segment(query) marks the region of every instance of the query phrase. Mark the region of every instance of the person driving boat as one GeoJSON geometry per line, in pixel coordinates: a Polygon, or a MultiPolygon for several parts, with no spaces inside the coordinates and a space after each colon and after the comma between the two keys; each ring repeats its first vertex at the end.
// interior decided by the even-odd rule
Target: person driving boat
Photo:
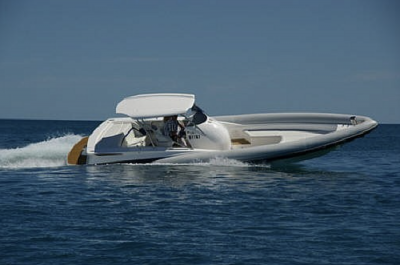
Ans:
{"type": "Polygon", "coordinates": [[[179,123],[177,114],[172,116],[168,116],[164,117],[164,123],[163,130],[162,132],[164,136],[166,136],[170,137],[173,141],[179,145],[187,146],[187,144],[184,138],[186,134],[184,125],[180,122],[179,123]]]}

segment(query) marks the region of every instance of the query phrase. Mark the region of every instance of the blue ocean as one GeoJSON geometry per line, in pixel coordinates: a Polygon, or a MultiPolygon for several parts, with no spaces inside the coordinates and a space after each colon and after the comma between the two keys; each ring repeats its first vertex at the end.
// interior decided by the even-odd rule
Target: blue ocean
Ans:
{"type": "Polygon", "coordinates": [[[216,159],[208,163],[190,164],[119,164],[95,166],[68,166],[65,161],[69,150],[81,137],[89,134],[100,122],[88,121],[0,120],[0,264],[64,264],[68,265],[135,264],[330,264],[400,264],[400,125],[380,125],[370,134],[337,148],[325,156],[293,164],[287,163],[255,165],[224,159],[216,159]]]}

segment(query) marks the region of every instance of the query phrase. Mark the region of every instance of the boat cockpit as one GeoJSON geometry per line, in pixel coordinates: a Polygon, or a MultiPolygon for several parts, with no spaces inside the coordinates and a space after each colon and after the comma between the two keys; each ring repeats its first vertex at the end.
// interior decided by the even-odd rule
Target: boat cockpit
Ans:
{"type": "Polygon", "coordinates": [[[91,138],[88,143],[88,151],[93,151],[97,153],[110,152],[114,152],[118,149],[149,148],[161,148],[166,149],[177,148],[184,149],[203,148],[219,150],[225,150],[230,148],[230,137],[225,127],[205,114],[202,109],[195,105],[187,113],[178,115],[178,123],[183,126],[178,126],[178,133],[181,137],[176,141],[164,133],[165,117],[135,119],[130,117],[118,118],[112,118],[105,121],[94,131],[91,138]]]}

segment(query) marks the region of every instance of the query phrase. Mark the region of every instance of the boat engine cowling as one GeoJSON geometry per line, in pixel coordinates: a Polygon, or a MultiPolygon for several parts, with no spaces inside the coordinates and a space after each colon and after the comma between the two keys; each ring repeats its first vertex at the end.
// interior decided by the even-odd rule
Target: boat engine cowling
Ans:
{"type": "Polygon", "coordinates": [[[231,147],[231,142],[229,133],[227,129],[219,122],[207,116],[207,120],[201,124],[188,126],[186,128],[187,138],[193,148],[205,149],[214,150],[229,150],[231,147]]]}

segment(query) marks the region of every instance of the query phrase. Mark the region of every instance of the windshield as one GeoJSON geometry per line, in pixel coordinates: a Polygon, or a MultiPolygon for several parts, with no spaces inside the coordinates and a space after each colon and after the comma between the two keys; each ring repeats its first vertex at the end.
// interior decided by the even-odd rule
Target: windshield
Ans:
{"type": "Polygon", "coordinates": [[[203,123],[207,120],[207,116],[203,111],[201,108],[194,104],[191,110],[196,113],[192,116],[191,121],[193,124],[198,125],[203,123]]]}

